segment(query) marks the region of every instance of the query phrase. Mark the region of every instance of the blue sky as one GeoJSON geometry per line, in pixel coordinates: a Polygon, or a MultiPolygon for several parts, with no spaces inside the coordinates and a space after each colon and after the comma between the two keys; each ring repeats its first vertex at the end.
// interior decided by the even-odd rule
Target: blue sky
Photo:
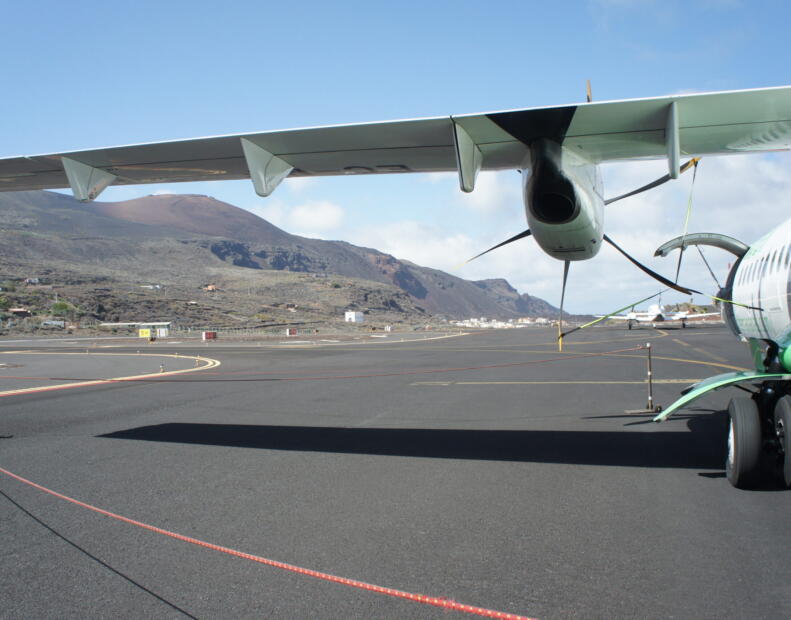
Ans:
{"type": "MultiPolygon", "coordinates": [[[[521,2],[280,3],[250,2],[136,2],[120,8],[113,3],[7,3],[0,26],[3,84],[0,106],[0,157],[198,136],[350,122],[443,115],[579,102],[584,98],[585,79],[592,79],[594,99],[605,100],[698,91],[774,86],[791,83],[787,34],[791,5],[785,2],[605,0],[545,3],[521,2]]],[[[269,200],[256,197],[249,181],[109,188],[102,200],[122,200],[159,191],[207,194],[253,211],[293,233],[348,240],[468,278],[505,277],[521,291],[559,302],[561,264],[543,255],[533,242],[522,242],[458,270],[459,261],[525,228],[517,173],[484,174],[474,195],[461,196],[454,175],[402,175],[286,181],[269,200]]],[[[702,163],[695,192],[692,229],[727,233],[749,242],[787,217],[791,183],[791,156],[783,155],[711,158],[702,163]]],[[[690,178],[609,209],[606,226],[611,236],[662,272],[673,273],[674,263],[650,258],[655,245],[681,232],[690,178]]],[[[653,283],[606,249],[595,260],[572,266],[567,306],[574,312],[605,312],[655,292],[653,283]]],[[[664,173],[662,162],[609,165],[604,169],[608,195],[629,189],[664,173]]],[[[688,260],[681,280],[714,292],[700,261],[688,260]]],[[[728,258],[712,251],[710,256],[723,278],[728,258]]]]}

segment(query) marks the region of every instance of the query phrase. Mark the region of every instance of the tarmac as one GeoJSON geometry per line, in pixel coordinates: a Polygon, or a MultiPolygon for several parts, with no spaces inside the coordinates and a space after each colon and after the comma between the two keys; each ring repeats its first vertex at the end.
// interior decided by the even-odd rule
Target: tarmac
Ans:
{"type": "Polygon", "coordinates": [[[559,354],[552,329],[536,328],[441,335],[414,334],[347,342],[235,343],[31,340],[0,343],[0,618],[304,618],[445,618],[471,615],[441,608],[451,602],[532,618],[791,618],[791,564],[786,549],[791,539],[791,493],[770,482],[756,491],[734,490],[724,477],[728,399],[740,393],[731,388],[708,396],[661,425],[647,413],[624,413],[647,406],[646,342],[652,345],[654,403],[668,405],[689,382],[750,365],[749,352],[722,326],[697,326],[680,329],[590,329],[570,335],[559,354]],[[357,582],[432,597],[433,605],[361,586],[357,582]]]}

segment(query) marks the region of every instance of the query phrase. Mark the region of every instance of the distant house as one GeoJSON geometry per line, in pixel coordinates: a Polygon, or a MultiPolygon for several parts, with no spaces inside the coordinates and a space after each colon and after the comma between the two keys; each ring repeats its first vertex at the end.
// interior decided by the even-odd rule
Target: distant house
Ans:
{"type": "Polygon", "coordinates": [[[31,277],[29,278],[25,278],[24,283],[27,284],[32,285],[36,285],[40,284],[40,278],[36,277],[31,277]]]}
{"type": "Polygon", "coordinates": [[[208,284],[203,287],[203,291],[214,292],[218,291],[218,289],[216,285],[212,284],[208,284]]]}
{"type": "Polygon", "coordinates": [[[17,307],[15,308],[8,308],[8,312],[20,318],[24,318],[32,316],[32,312],[28,309],[23,307],[17,307]]]}
{"type": "Polygon", "coordinates": [[[364,320],[364,316],[362,312],[352,311],[345,311],[345,322],[362,323],[364,320]]]}

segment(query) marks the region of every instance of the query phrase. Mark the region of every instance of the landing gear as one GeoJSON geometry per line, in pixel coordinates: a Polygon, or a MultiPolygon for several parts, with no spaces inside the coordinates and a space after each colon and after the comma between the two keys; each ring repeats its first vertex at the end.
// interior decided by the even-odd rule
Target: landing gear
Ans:
{"type": "Polygon", "coordinates": [[[728,439],[728,453],[726,463],[726,476],[733,486],[743,489],[754,488],[764,476],[776,479],[778,473],[782,486],[791,489],[791,395],[786,395],[791,386],[776,381],[763,383],[759,391],[751,398],[735,398],[730,401],[728,411],[730,419],[728,439]]]}
{"type": "Polygon", "coordinates": [[[785,396],[778,400],[774,410],[774,428],[777,441],[778,455],[778,459],[779,463],[782,467],[782,478],[784,483],[787,488],[791,488],[791,397],[785,396]]]}
{"type": "Polygon", "coordinates": [[[761,422],[758,407],[753,399],[741,397],[730,400],[728,409],[730,420],[728,440],[728,453],[726,463],[726,476],[733,486],[744,489],[753,488],[758,481],[762,443],[761,422]]]}
{"type": "Polygon", "coordinates": [[[632,330],[632,326],[633,324],[631,320],[628,320],[627,323],[628,330],[632,330]]]}

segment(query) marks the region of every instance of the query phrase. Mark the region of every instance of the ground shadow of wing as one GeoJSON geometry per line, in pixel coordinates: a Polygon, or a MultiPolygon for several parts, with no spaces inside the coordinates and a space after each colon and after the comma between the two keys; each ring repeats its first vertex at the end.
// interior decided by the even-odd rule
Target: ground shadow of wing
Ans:
{"type": "Polygon", "coordinates": [[[186,423],[172,423],[140,427],[101,435],[106,438],[274,450],[381,455],[433,458],[646,467],[720,469],[725,457],[722,433],[713,432],[720,424],[698,420],[691,431],[638,432],[626,430],[611,431],[557,430],[505,430],[399,429],[186,423]]]}

